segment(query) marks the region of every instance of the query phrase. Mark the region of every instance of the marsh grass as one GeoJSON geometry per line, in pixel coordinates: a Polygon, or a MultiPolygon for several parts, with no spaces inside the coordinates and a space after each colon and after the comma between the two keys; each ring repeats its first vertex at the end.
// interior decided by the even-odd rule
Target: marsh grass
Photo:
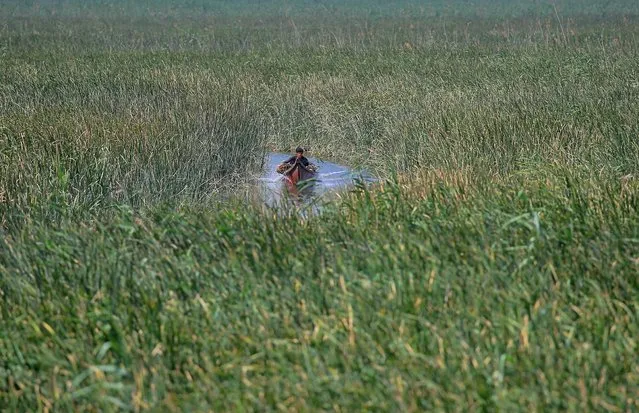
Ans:
{"type": "Polygon", "coordinates": [[[437,3],[421,10],[416,2],[233,2],[79,2],[69,0],[56,2],[2,2],[0,15],[0,409],[12,411],[144,411],[355,410],[414,411],[633,411],[639,409],[638,331],[639,187],[639,94],[636,2],[557,1],[555,5],[532,2],[437,3]],[[257,203],[248,179],[261,171],[265,150],[288,151],[300,144],[311,148],[314,156],[370,170],[383,180],[371,188],[360,185],[324,206],[320,215],[268,210],[257,203]]]}
{"type": "Polygon", "coordinates": [[[534,180],[520,178],[477,184],[458,172],[438,171],[421,175],[404,184],[388,181],[374,191],[357,190],[321,215],[304,221],[228,205],[217,212],[206,210],[157,211],[139,215],[124,210],[112,218],[55,227],[35,226],[3,239],[2,280],[4,328],[2,346],[6,408],[42,405],[65,409],[133,407],[143,408],[218,410],[277,408],[292,410],[373,407],[384,410],[444,409],[464,405],[475,409],[540,410],[636,408],[637,282],[638,239],[636,184],[574,175],[574,171],[538,173],[534,180]]]}
{"type": "Polygon", "coordinates": [[[152,70],[142,75],[142,79],[131,76],[118,82],[111,80],[117,73],[92,73],[83,67],[82,74],[91,78],[65,77],[60,73],[47,72],[44,90],[22,83],[23,90],[7,96],[21,101],[5,101],[4,123],[0,135],[2,142],[2,187],[6,197],[5,209],[8,220],[14,214],[37,212],[35,216],[39,218],[55,210],[51,203],[71,212],[98,212],[115,204],[124,203],[136,207],[166,202],[202,202],[214,197],[223,189],[244,181],[248,171],[255,171],[261,166],[266,127],[257,107],[247,92],[233,85],[212,85],[208,82],[206,88],[186,79],[167,79],[152,70]],[[59,87],[49,87],[56,80],[59,87]]]}

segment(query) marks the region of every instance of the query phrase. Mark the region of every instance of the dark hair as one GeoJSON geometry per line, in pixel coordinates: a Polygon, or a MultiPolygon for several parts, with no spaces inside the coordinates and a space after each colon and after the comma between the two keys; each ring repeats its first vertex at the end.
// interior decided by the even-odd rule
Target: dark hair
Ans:
{"type": "Polygon", "coordinates": [[[301,147],[297,147],[295,152],[298,153],[304,153],[304,149],[301,147]]]}

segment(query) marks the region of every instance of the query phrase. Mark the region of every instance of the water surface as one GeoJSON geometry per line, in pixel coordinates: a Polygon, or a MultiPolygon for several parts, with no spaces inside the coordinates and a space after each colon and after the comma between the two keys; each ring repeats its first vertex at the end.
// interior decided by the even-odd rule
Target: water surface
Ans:
{"type": "Polygon", "coordinates": [[[329,194],[350,188],[358,181],[365,182],[376,182],[375,178],[363,170],[357,170],[341,165],[309,157],[309,161],[319,167],[316,178],[301,190],[301,197],[295,197],[288,192],[283,176],[277,173],[276,169],[279,164],[290,157],[290,154],[274,153],[269,153],[266,158],[264,171],[259,179],[263,198],[267,205],[272,206],[290,205],[291,201],[300,202],[306,204],[319,205],[320,201],[325,200],[329,194]]]}

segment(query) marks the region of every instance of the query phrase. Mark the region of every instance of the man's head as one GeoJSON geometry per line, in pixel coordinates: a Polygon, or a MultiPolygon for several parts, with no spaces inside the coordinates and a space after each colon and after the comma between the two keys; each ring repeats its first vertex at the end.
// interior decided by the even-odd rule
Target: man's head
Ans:
{"type": "Polygon", "coordinates": [[[297,158],[301,158],[302,157],[304,153],[304,149],[301,147],[297,147],[296,150],[296,156],[297,158]]]}

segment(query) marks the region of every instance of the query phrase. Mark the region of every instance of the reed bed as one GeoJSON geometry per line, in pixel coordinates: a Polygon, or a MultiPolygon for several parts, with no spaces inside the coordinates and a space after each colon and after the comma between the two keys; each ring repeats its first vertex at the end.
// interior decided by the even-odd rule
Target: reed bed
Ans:
{"type": "Polygon", "coordinates": [[[620,411],[639,410],[638,318],[639,212],[639,150],[638,7],[635,1],[598,2],[565,0],[547,4],[520,1],[432,2],[425,8],[418,2],[218,2],[8,1],[0,9],[0,410],[17,411],[620,411]],[[288,151],[301,144],[314,156],[367,169],[382,179],[373,187],[358,186],[330,201],[316,217],[270,210],[251,200],[251,178],[260,173],[266,151],[288,151]]]}

